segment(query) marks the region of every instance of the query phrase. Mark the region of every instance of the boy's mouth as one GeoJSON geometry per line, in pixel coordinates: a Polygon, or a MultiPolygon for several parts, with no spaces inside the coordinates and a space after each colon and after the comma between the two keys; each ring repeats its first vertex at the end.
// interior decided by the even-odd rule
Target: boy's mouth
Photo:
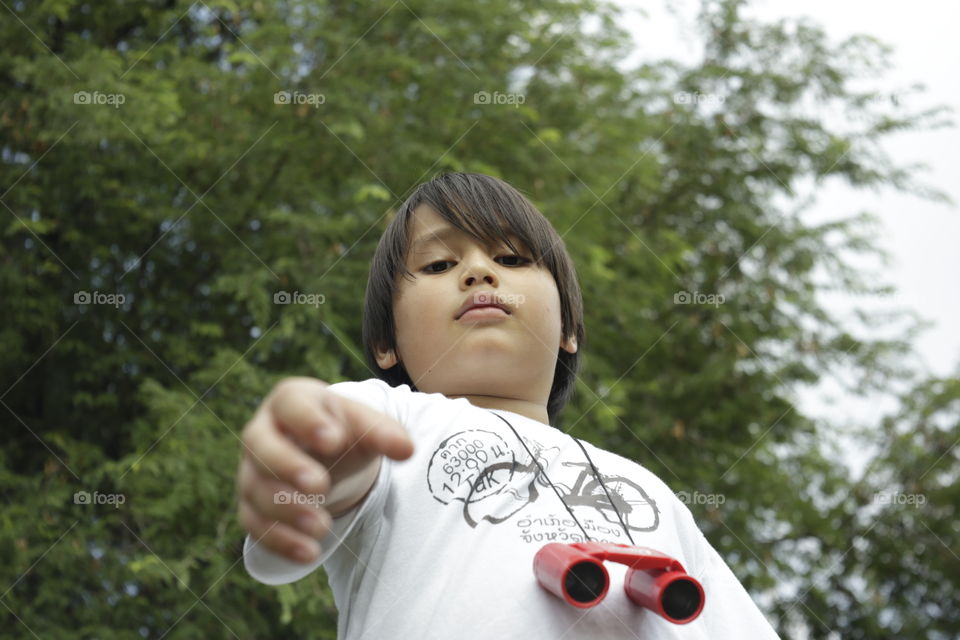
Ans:
{"type": "Polygon", "coordinates": [[[499,307],[491,305],[484,305],[482,306],[476,306],[472,307],[463,313],[458,319],[473,319],[506,317],[509,314],[503,309],[499,307]]]}
{"type": "Polygon", "coordinates": [[[475,292],[466,299],[457,312],[455,316],[455,320],[459,319],[467,312],[473,309],[480,308],[494,308],[499,309],[508,315],[512,315],[509,306],[500,301],[495,292],[475,292]]]}

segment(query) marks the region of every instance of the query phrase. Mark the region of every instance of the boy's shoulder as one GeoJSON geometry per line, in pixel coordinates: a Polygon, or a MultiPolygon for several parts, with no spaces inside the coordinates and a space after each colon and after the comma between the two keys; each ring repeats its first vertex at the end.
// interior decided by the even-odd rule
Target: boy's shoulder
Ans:
{"type": "Polygon", "coordinates": [[[406,384],[394,387],[381,379],[372,377],[367,379],[357,380],[346,380],[330,383],[326,390],[363,404],[372,409],[389,414],[399,419],[397,408],[403,405],[405,398],[412,395],[410,387],[406,384]]]}
{"type": "MultiPolygon", "coordinates": [[[[572,442],[574,437],[559,427],[548,425],[509,411],[493,410],[476,407],[464,398],[449,398],[441,393],[414,391],[406,384],[392,386],[380,378],[370,378],[365,380],[345,381],[331,384],[329,389],[378,408],[385,403],[400,406],[412,404],[418,409],[432,406],[453,410],[475,410],[484,415],[496,414],[507,417],[510,424],[516,426],[523,435],[535,438],[546,438],[554,441],[568,439],[572,442]]],[[[630,467],[664,489],[669,490],[666,484],[655,474],[640,463],[613,451],[601,448],[584,439],[579,439],[587,449],[591,456],[604,461],[605,465],[617,468],[630,467]]]]}
{"type": "MultiPolygon", "coordinates": [[[[503,417],[524,437],[539,441],[541,445],[551,446],[566,440],[573,444],[573,436],[565,432],[562,428],[544,424],[509,411],[492,410],[476,407],[463,398],[451,399],[440,393],[413,391],[408,384],[392,386],[380,378],[369,378],[364,380],[346,381],[331,384],[329,389],[395,417],[413,431],[418,430],[416,425],[408,423],[411,418],[427,408],[448,411],[476,411],[478,416],[493,418],[493,413],[503,417]]],[[[627,475],[635,481],[640,481],[661,496],[665,493],[675,495],[673,490],[656,474],[641,463],[611,450],[601,448],[584,439],[579,439],[597,466],[602,469],[605,475],[627,475]]]]}
{"type": "Polygon", "coordinates": [[[658,489],[672,492],[668,485],[656,474],[641,463],[635,460],[619,454],[614,451],[601,448],[585,440],[580,440],[588,450],[591,456],[605,461],[610,466],[621,468],[626,467],[630,468],[657,486],[658,489]]]}
{"type": "Polygon", "coordinates": [[[360,390],[377,389],[387,392],[393,392],[406,390],[408,393],[410,389],[408,385],[402,385],[398,387],[393,387],[383,380],[375,377],[371,377],[366,379],[352,380],[345,380],[329,383],[327,389],[335,391],[355,392],[360,390]]]}

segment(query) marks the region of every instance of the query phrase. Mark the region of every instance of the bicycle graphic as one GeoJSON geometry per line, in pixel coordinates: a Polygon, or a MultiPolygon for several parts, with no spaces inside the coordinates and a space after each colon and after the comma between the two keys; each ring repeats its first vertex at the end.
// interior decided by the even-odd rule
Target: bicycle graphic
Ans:
{"type": "Polygon", "coordinates": [[[654,501],[646,493],[641,486],[626,477],[617,475],[609,476],[601,474],[603,485],[596,478],[590,465],[585,462],[561,462],[562,467],[581,467],[580,472],[572,488],[564,496],[565,485],[554,483],[568,506],[572,508],[576,506],[591,507],[599,511],[608,522],[620,525],[620,520],[617,515],[617,509],[627,529],[642,532],[655,531],[659,524],[659,510],[654,501]]]}
{"type": "MultiPolygon", "coordinates": [[[[609,496],[592,472],[590,465],[584,462],[561,462],[562,467],[581,467],[580,471],[571,489],[562,483],[553,482],[564,502],[572,509],[576,507],[587,507],[597,510],[609,523],[621,526],[617,514],[618,509],[626,529],[639,532],[649,532],[657,529],[659,525],[659,509],[642,487],[627,477],[617,475],[609,476],[601,474],[609,496]]],[[[540,484],[548,494],[553,494],[548,482],[534,462],[524,465],[513,461],[490,464],[482,469],[470,484],[470,491],[463,501],[463,515],[470,527],[476,527],[479,520],[486,520],[494,524],[507,520],[528,504],[535,502],[541,494],[536,485],[540,484]],[[498,472],[503,476],[505,472],[511,479],[515,475],[528,474],[530,478],[525,502],[517,490],[509,491],[519,501],[510,512],[500,516],[485,514],[476,519],[470,509],[483,510],[477,504],[492,494],[474,500],[473,496],[478,489],[487,486],[498,472]]]]}

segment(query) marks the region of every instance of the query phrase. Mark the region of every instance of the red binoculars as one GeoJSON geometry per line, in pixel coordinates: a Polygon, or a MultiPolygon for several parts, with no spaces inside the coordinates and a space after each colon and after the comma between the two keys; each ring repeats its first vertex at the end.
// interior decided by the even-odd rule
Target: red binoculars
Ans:
{"type": "Polygon", "coordinates": [[[650,548],[611,543],[587,542],[570,544],[548,543],[540,549],[534,557],[534,572],[539,583],[574,607],[585,608],[596,606],[606,596],[609,586],[609,575],[602,561],[608,560],[629,566],[624,585],[626,594],[631,601],[652,611],[674,624],[686,624],[697,618],[703,608],[705,598],[703,588],[697,580],[688,575],[677,560],[650,548]]]}

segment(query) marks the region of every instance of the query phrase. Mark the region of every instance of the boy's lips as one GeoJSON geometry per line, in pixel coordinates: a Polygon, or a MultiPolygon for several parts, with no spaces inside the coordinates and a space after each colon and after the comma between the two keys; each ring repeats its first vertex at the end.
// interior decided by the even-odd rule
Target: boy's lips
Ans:
{"type": "Polygon", "coordinates": [[[457,311],[453,319],[457,320],[471,309],[481,307],[495,307],[501,309],[508,315],[512,314],[510,307],[499,300],[497,294],[493,292],[472,292],[466,299],[457,311]]]}
{"type": "Polygon", "coordinates": [[[505,319],[509,317],[505,310],[495,306],[479,306],[467,310],[456,322],[471,324],[474,323],[501,320],[505,319]]]}

